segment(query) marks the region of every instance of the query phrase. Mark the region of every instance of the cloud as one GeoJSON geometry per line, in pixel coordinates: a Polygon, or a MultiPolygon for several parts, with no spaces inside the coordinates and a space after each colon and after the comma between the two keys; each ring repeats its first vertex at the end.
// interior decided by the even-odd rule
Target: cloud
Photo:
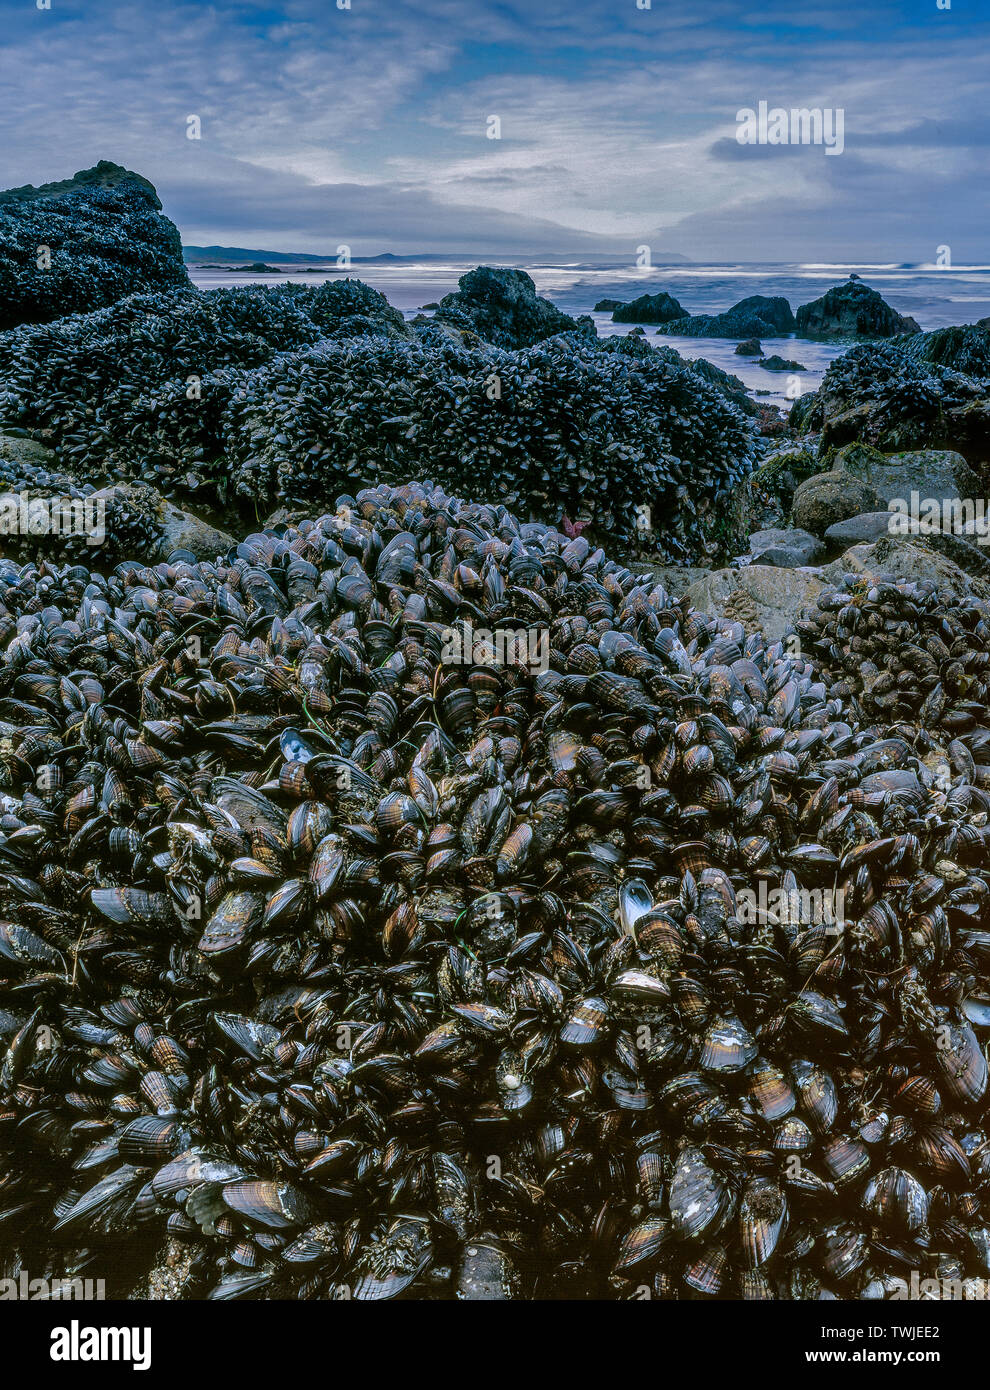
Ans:
{"type": "Polygon", "coordinates": [[[908,259],[936,222],[980,256],[976,187],[985,186],[990,121],[983,92],[988,18],[956,10],[907,13],[899,0],[876,0],[865,15],[858,0],[807,8],[776,0],[752,7],[735,0],[696,0],[690,7],[654,0],[651,9],[581,0],[359,0],[343,11],[330,0],[159,0],[153,7],[124,0],[57,0],[51,11],[6,4],[0,129],[9,184],[58,179],[105,156],[151,177],[187,241],[250,244],[258,236],[287,249],[327,252],[346,241],[354,252],[456,250],[481,255],[582,252],[625,255],[642,242],[704,258],[790,259],[796,240],[807,258],[860,256],[867,241],[887,259],[908,259]],[[827,158],[821,148],[738,146],[734,113],[761,100],[773,105],[843,107],[845,154],[827,158]],[[202,140],[185,139],[189,114],[202,119],[202,140]],[[485,136],[490,114],[501,116],[502,139],[485,136]]]}

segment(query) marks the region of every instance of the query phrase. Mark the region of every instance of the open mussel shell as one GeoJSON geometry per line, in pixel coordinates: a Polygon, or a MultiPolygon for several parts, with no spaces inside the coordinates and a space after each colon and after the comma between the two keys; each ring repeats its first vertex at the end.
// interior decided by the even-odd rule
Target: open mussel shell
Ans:
{"type": "Polygon", "coordinates": [[[653,907],[653,897],[646,883],[636,877],[623,882],[619,891],[619,905],[622,930],[632,936],[636,936],[636,923],[653,907]]]}

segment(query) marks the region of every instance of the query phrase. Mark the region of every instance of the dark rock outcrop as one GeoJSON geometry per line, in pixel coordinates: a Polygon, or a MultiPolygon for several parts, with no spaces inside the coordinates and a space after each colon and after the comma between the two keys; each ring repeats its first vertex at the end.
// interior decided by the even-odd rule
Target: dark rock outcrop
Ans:
{"type": "Polygon", "coordinates": [[[961,453],[970,465],[990,462],[990,376],[971,376],[917,356],[917,349],[925,347],[912,339],[910,352],[900,343],[859,344],[831,363],[818,391],[803,398],[792,408],[792,428],[802,431],[821,429],[824,449],[859,441],[889,453],[923,448],[950,449],[961,453]]]}
{"type": "Polygon", "coordinates": [[[514,269],[480,266],[459,278],[459,290],[443,297],[436,316],[447,320],[456,326],[469,328],[487,343],[510,350],[531,346],[544,339],[576,329],[575,321],[547,300],[537,296],[534,281],[526,272],[514,269]]]}
{"type": "Polygon", "coordinates": [[[782,358],[777,354],[772,354],[759,364],[766,370],[780,372],[801,372],[809,370],[797,361],[782,358]]]}
{"type": "Polygon", "coordinates": [[[920,328],[913,318],[901,316],[885,302],[880,294],[860,280],[851,280],[842,285],[833,287],[818,299],[798,308],[796,320],[798,336],[825,339],[880,339],[919,333],[920,328]]]}
{"type": "Polygon", "coordinates": [[[645,294],[630,302],[617,304],[612,315],[613,322],[620,323],[653,324],[665,324],[685,316],[685,311],[678,301],[666,292],[651,295],[645,294]]]}
{"type": "Polygon", "coordinates": [[[990,320],[984,320],[983,324],[947,327],[911,337],[904,345],[905,354],[914,361],[927,362],[978,377],[990,377],[990,320]]]}
{"type": "Polygon", "coordinates": [[[743,339],[781,336],[794,332],[795,320],[788,301],[782,297],[750,296],[718,315],[693,315],[675,320],[665,325],[664,332],[688,336],[732,338],[743,339]]]}
{"type": "Polygon", "coordinates": [[[611,312],[623,306],[623,301],[612,298],[606,298],[597,302],[594,306],[594,312],[611,312]]]}
{"type": "Polygon", "coordinates": [[[734,350],[736,355],[759,357],[763,355],[762,346],[758,338],[753,337],[745,340],[739,343],[734,350]]]}
{"type": "Polygon", "coordinates": [[[72,314],[101,308],[133,293],[189,286],[178,230],[163,214],[154,186],[141,176],[103,160],[68,180],[36,187],[28,185],[0,193],[0,329],[33,322],[44,323],[72,314]]]}

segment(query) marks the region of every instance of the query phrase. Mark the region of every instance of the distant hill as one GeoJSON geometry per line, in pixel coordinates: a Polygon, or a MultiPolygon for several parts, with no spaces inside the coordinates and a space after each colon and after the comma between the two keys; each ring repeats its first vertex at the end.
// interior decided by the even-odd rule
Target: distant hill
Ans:
{"type": "MultiPolygon", "coordinates": [[[[336,252],[321,256],[304,253],[293,253],[253,248],[185,245],[183,249],[183,257],[186,263],[212,262],[226,264],[255,263],[262,262],[267,263],[311,265],[330,265],[336,263],[336,252]]],[[[426,261],[447,261],[460,258],[432,253],[424,253],[420,255],[396,255],[392,253],[382,253],[371,257],[351,256],[351,264],[418,263],[426,261]]]]}

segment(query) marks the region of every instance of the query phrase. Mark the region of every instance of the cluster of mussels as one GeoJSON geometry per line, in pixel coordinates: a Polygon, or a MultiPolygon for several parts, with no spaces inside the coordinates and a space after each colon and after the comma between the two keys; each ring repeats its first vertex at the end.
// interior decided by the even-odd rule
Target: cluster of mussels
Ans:
{"type": "Polygon", "coordinates": [[[0,521],[0,544],[4,553],[25,557],[42,545],[47,555],[63,560],[92,564],[98,549],[101,565],[136,555],[155,555],[162,549],[162,530],[156,507],[157,497],[145,484],[134,484],[127,492],[103,493],[91,483],[79,483],[74,476],[20,456],[0,458],[0,494],[17,513],[0,521]],[[32,511],[32,504],[40,506],[40,514],[32,511]]]}
{"type": "Polygon", "coordinates": [[[915,336],[902,343],[866,343],[857,345],[831,363],[819,388],[796,402],[789,422],[796,431],[823,430],[823,444],[841,445],[857,438],[886,451],[941,447],[962,448],[970,461],[986,460],[990,415],[990,336],[975,328],[953,328],[915,336]]]}
{"type": "MultiPolygon", "coordinates": [[[[946,780],[929,775],[908,729],[856,717],[804,656],[696,612],[577,538],[414,484],[345,496],[335,515],[251,536],[216,564],[123,565],[104,579],[81,568],[0,564],[2,795],[0,826],[0,1251],[29,1268],[107,1276],[164,1239],[178,1297],[885,1297],[917,1272],[965,1280],[990,1275],[990,1146],[984,1126],[990,1010],[986,778],[975,776],[982,735],[977,710],[954,722],[969,765],[946,780]]],[[[962,628],[985,650],[986,618],[962,628]]]]}
{"type": "Polygon", "coordinates": [[[463,341],[453,329],[432,322],[411,329],[381,295],[356,281],[336,281],[314,288],[291,286],[131,296],[106,310],[0,334],[0,425],[23,430],[56,450],[61,467],[88,481],[136,478],[173,499],[236,507],[252,519],[282,504],[322,510],[342,491],[427,476],[463,497],[480,495],[550,523],[588,510],[600,534],[617,533],[628,544],[642,534],[645,506],[654,543],[674,561],[694,558],[714,517],[715,504],[753,467],[756,429],[740,408],[741,383],[707,364],[694,368],[644,346],[571,334],[514,351],[463,341]]]}
{"type": "Polygon", "coordinates": [[[161,214],[161,204],[151,184],[108,162],[89,173],[107,179],[109,185],[64,183],[35,189],[29,186],[0,193],[0,329],[26,322],[44,322],[96,308],[138,291],[188,285],[177,227],[161,214]]]}
{"type": "MultiPolygon", "coordinates": [[[[833,679],[829,694],[851,704],[861,720],[879,719],[919,726],[918,746],[926,751],[954,741],[960,733],[981,747],[985,740],[974,733],[981,721],[987,723],[990,704],[990,634],[986,605],[972,596],[946,605],[933,581],[907,581],[848,574],[844,590],[828,589],[817,599],[816,610],[797,622],[796,629],[822,671],[833,679]]],[[[975,760],[953,750],[966,764],[970,782],[975,778],[975,760]]]]}

